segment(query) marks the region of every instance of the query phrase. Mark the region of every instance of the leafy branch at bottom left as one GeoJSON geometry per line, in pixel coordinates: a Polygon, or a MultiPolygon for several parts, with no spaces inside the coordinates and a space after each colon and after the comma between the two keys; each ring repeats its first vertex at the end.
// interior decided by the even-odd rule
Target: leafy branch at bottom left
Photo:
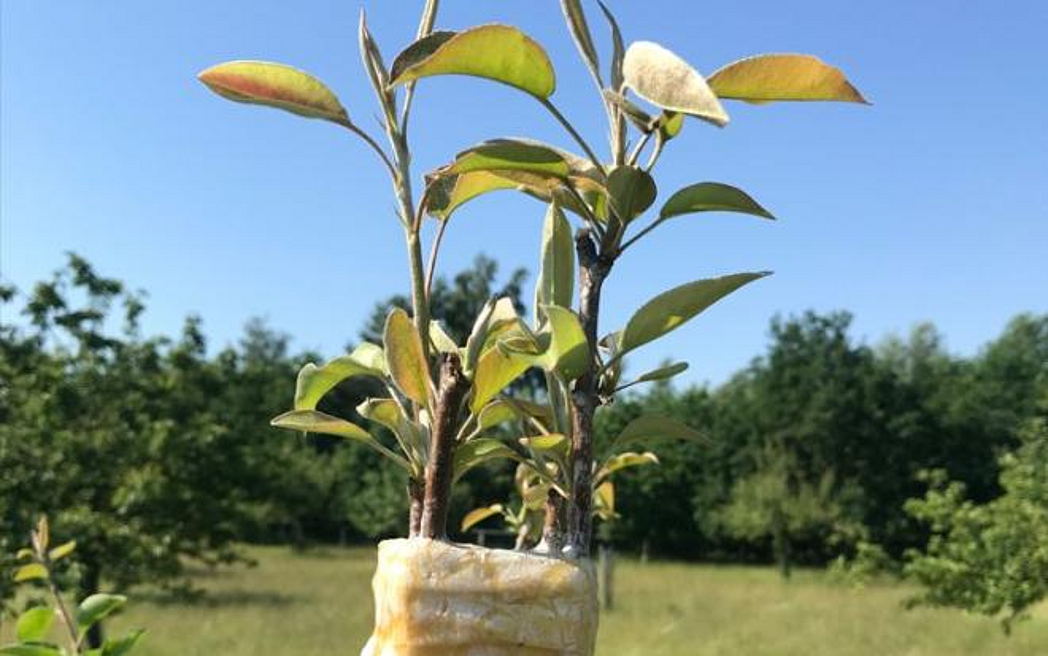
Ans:
{"type": "Polygon", "coordinates": [[[57,581],[55,565],[75,551],[75,540],[51,547],[48,520],[43,516],[31,534],[31,546],[20,550],[15,557],[20,561],[28,561],[16,568],[13,577],[16,583],[41,586],[45,591],[45,597],[30,601],[30,607],[17,618],[15,629],[16,643],[0,646],[0,656],[70,656],[75,654],[87,656],[124,656],[132,651],[143,634],[144,630],[135,630],[120,638],[104,640],[99,647],[89,648],[86,637],[101,621],[123,607],[127,600],[123,595],[100,593],[92,594],[81,601],[75,608],[71,608],[63,597],[57,581]],[[60,622],[63,646],[50,641],[56,618],[60,622]]]}

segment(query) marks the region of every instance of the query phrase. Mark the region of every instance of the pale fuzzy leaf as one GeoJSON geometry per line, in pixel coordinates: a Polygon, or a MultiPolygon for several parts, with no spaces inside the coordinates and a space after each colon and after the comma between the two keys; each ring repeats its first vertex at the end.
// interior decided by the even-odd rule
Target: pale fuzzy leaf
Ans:
{"type": "Polygon", "coordinates": [[[676,54],[655,43],[642,41],[631,44],[624,56],[623,71],[626,85],[642,98],[664,109],[692,115],[723,127],[728,123],[729,117],[702,75],[676,54]]]}
{"type": "Polygon", "coordinates": [[[570,31],[579,50],[591,73],[599,86],[603,86],[602,78],[600,74],[599,57],[590,32],[582,5],[581,0],[561,0],[561,6],[570,31]]]}
{"type": "Polygon", "coordinates": [[[723,67],[710,76],[709,85],[719,97],[758,103],[778,101],[835,101],[868,104],[860,92],[851,84],[840,70],[811,55],[797,54],[763,54],[742,59],[723,67]]]}
{"type": "Polygon", "coordinates": [[[349,124],[348,113],[333,92],[322,82],[308,73],[283,64],[260,61],[231,61],[211,67],[200,73],[197,78],[214,92],[233,101],[274,107],[307,117],[324,119],[342,125],[349,124]]]}
{"type": "Polygon", "coordinates": [[[411,45],[396,58],[391,69],[391,83],[396,85],[431,76],[442,75],[464,75],[486,78],[518,88],[540,99],[548,98],[556,88],[555,76],[552,64],[542,47],[515,27],[503,25],[484,25],[456,33],[442,32],[434,33],[411,45]]]}

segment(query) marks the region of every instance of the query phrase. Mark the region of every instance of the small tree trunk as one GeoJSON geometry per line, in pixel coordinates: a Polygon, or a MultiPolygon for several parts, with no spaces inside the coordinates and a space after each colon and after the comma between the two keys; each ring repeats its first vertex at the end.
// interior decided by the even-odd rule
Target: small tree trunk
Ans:
{"type": "MultiPolygon", "coordinates": [[[[89,560],[83,563],[83,575],[80,584],[80,591],[79,598],[83,599],[90,595],[98,592],[101,584],[101,571],[99,565],[89,559],[89,560]]],[[[84,639],[89,648],[94,649],[101,648],[105,638],[104,630],[102,622],[96,622],[89,630],[84,639]]]]}
{"type": "MultiPolygon", "coordinates": [[[[571,399],[573,410],[573,431],[570,457],[571,495],[568,516],[568,542],[575,557],[588,557],[592,532],[592,482],[593,422],[598,403],[598,375],[596,358],[591,357],[587,370],[575,383],[571,399]]],[[[579,312],[581,324],[592,356],[598,342],[598,319],[602,285],[611,268],[611,261],[597,254],[596,245],[588,230],[582,229],[576,236],[576,247],[580,268],[580,301],[579,312]]]]}
{"type": "Polygon", "coordinates": [[[421,532],[421,526],[423,511],[423,506],[425,490],[424,483],[414,478],[410,478],[408,482],[409,514],[409,524],[408,533],[409,537],[418,537],[421,532]]]}
{"type": "Polygon", "coordinates": [[[790,549],[789,540],[785,528],[777,525],[774,530],[773,541],[773,550],[782,578],[787,581],[790,579],[792,572],[790,557],[790,549]]]}
{"type": "Polygon", "coordinates": [[[551,488],[547,494],[542,539],[550,554],[557,554],[562,550],[564,545],[563,524],[564,498],[555,490],[551,488]]]}
{"type": "Polygon", "coordinates": [[[421,536],[440,540],[446,536],[446,526],[453,471],[453,457],[460,406],[470,384],[462,371],[460,359],[454,353],[444,356],[440,369],[430,443],[429,456],[425,473],[425,492],[421,525],[421,536]]]}
{"type": "Polygon", "coordinates": [[[600,578],[599,578],[601,598],[601,606],[606,610],[612,610],[614,605],[614,555],[612,547],[607,544],[602,544],[599,551],[600,559],[599,566],[600,578]]]}

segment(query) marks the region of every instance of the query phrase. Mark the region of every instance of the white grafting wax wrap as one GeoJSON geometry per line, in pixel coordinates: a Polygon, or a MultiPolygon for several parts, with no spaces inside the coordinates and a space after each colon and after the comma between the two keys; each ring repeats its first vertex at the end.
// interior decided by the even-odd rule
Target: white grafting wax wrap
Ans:
{"type": "Polygon", "coordinates": [[[598,611],[596,574],[590,561],[572,561],[519,552],[453,544],[421,538],[387,540],[379,544],[378,565],[373,581],[375,604],[375,629],[361,656],[592,656],[597,627],[598,611]]]}

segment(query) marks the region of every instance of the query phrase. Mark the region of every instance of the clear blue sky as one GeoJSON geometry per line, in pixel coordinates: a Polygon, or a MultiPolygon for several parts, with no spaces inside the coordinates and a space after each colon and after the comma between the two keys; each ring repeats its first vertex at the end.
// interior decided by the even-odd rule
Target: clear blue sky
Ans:
{"type": "MultiPolygon", "coordinates": [[[[773,269],[777,274],[744,290],[636,358],[636,368],[675,354],[691,361],[690,380],[722,380],[764,348],[768,319],[776,313],[847,308],[856,314],[855,334],[871,342],[925,319],[937,323],[955,352],[972,353],[1020,310],[1048,311],[1048,3],[1037,1],[854,2],[818,0],[656,3],[611,0],[629,40],[658,40],[707,73],[737,57],[764,51],[810,52],[844,68],[875,106],[829,105],[728,106],[734,121],[725,131],[691,122],[660,165],[662,194],[688,183],[711,179],[741,185],[782,219],[775,224],[735,215],[699,215],[668,224],[621,263],[607,289],[604,329],[618,328],[640,302],[677,283],[738,270],[773,269]]],[[[150,291],[147,331],[174,333],[187,313],[200,313],[215,347],[236,339],[246,318],[260,316],[295,336],[295,346],[335,354],[357,330],[376,299],[406,288],[403,246],[384,175],[361,145],[330,124],[221,101],[198,84],[194,74],[213,63],[236,58],[272,59],[301,67],[328,81],[364,127],[375,112],[356,52],[355,31],[360,2],[2,0],[2,275],[25,289],[61,264],[64,250],[76,250],[107,273],[150,291]]],[[[514,90],[474,80],[441,78],[422,85],[413,122],[418,172],[437,166],[462,147],[493,136],[526,134],[570,145],[538,105],[514,90]]],[[[544,44],[556,61],[559,103],[592,141],[603,143],[602,115],[554,1],[444,0],[439,26],[454,29],[491,21],[516,23],[544,44]]],[[[482,250],[499,259],[504,270],[536,263],[542,206],[526,198],[499,193],[463,209],[448,234],[443,271],[457,271],[482,250]]],[[[389,58],[410,40],[421,2],[383,0],[367,3],[372,28],[389,58]]],[[[586,4],[602,47],[606,33],[594,6],[586,4]]]]}

